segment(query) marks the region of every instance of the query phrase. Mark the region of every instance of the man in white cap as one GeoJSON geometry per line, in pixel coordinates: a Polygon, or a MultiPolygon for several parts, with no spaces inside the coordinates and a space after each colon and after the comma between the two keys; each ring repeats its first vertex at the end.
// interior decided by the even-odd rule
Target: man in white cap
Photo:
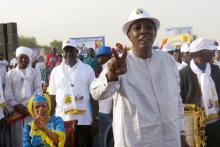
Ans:
{"type": "Polygon", "coordinates": [[[180,63],[184,66],[183,67],[187,66],[190,62],[191,59],[189,53],[189,44],[184,43],[183,45],[182,43],[181,50],[181,57],[182,63],[180,63]]]}
{"type": "Polygon", "coordinates": [[[183,65],[177,61],[176,57],[175,56],[175,50],[174,46],[170,44],[165,44],[167,45],[163,45],[162,51],[169,53],[173,58],[174,56],[175,61],[176,59],[176,63],[178,70],[179,70],[183,68],[183,65]]]}
{"type": "Polygon", "coordinates": [[[190,104],[195,104],[203,108],[206,112],[207,120],[205,129],[207,138],[207,147],[215,147],[220,146],[220,142],[219,138],[220,134],[220,118],[219,113],[220,85],[220,70],[218,66],[210,63],[209,62],[212,57],[212,52],[216,47],[209,44],[209,41],[206,39],[200,38],[191,43],[189,51],[192,58],[189,65],[184,68],[180,70],[181,86],[181,95],[183,99],[183,103],[190,104]]]}
{"type": "Polygon", "coordinates": [[[25,47],[18,47],[16,50],[16,57],[18,61],[18,65],[16,68],[12,69],[8,72],[6,76],[5,91],[5,97],[7,105],[8,108],[11,113],[12,117],[13,116],[21,115],[20,119],[15,122],[11,124],[11,133],[12,137],[11,138],[14,146],[19,147],[23,146],[22,145],[22,134],[23,126],[24,122],[30,120],[30,117],[25,118],[29,113],[28,114],[27,103],[28,101],[30,96],[34,95],[35,93],[42,92],[41,80],[41,76],[39,71],[33,68],[32,68],[31,64],[32,58],[32,49],[25,47]]]}
{"type": "Polygon", "coordinates": [[[77,60],[78,51],[76,42],[73,39],[63,40],[62,50],[64,59],[63,62],[52,70],[50,79],[49,84],[49,94],[51,95],[52,107],[52,112],[55,108],[55,115],[62,117],[64,121],[78,120],[76,128],[76,139],[77,147],[92,147],[92,142],[93,136],[96,132],[98,127],[98,102],[96,102],[90,98],[90,86],[91,82],[95,79],[95,74],[93,70],[89,65],[85,64],[78,59],[77,60]]]}
{"type": "Polygon", "coordinates": [[[174,58],[172,58],[169,54],[159,51],[152,50],[152,46],[156,37],[160,24],[159,20],[150,16],[145,10],[139,8],[133,10],[128,20],[123,27],[123,31],[132,43],[132,51],[127,54],[127,50],[125,48],[121,57],[115,50],[112,50],[113,56],[108,63],[108,69],[106,73],[107,74],[101,73],[100,77],[93,81],[91,88],[91,93],[94,99],[98,100],[113,96],[113,130],[115,142],[115,147],[181,147],[180,137],[183,141],[184,146],[186,141],[184,136],[180,136],[184,129],[183,124],[183,107],[180,95],[179,80],[179,75],[174,58]]]}
{"type": "Polygon", "coordinates": [[[220,46],[218,46],[217,49],[216,55],[216,59],[214,63],[215,64],[219,66],[220,68],[220,46]]]}

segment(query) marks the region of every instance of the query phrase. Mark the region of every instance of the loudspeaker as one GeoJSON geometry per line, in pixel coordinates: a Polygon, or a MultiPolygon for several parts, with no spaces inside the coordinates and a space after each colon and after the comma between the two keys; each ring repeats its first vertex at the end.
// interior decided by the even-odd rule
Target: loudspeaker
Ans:
{"type": "Polygon", "coordinates": [[[5,34],[0,32],[0,45],[5,45],[7,43],[5,41],[6,39],[4,35],[5,34]]]}
{"type": "Polygon", "coordinates": [[[0,45],[4,45],[7,44],[7,39],[6,34],[7,36],[6,32],[7,34],[7,28],[6,24],[0,24],[0,45]]]}
{"type": "Polygon", "coordinates": [[[15,50],[18,46],[18,39],[17,28],[17,24],[12,22],[13,23],[2,24],[4,23],[0,24],[0,50],[3,52],[6,59],[9,60],[12,58],[13,58],[14,52],[15,50]]]}
{"type": "Polygon", "coordinates": [[[0,25],[0,50],[4,55],[4,59],[7,59],[7,55],[6,57],[7,52],[6,49],[7,39],[6,35],[7,31],[6,28],[7,30],[6,24],[2,23],[0,25]]]}
{"type": "Polygon", "coordinates": [[[18,43],[18,36],[17,32],[10,32],[12,33],[8,32],[7,35],[7,43],[9,44],[13,44],[17,45],[18,43]]]}
{"type": "Polygon", "coordinates": [[[7,23],[7,33],[12,33],[16,32],[17,34],[17,24],[12,22],[13,23],[7,23]]]}
{"type": "Polygon", "coordinates": [[[6,33],[7,39],[7,57],[8,59],[12,59],[14,55],[14,52],[18,46],[18,39],[17,28],[17,24],[15,23],[7,23],[7,35],[6,33]]]}
{"type": "Polygon", "coordinates": [[[4,25],[6,25],[1,23],[0,26],[0,33],[4,33],[4,25]]]}

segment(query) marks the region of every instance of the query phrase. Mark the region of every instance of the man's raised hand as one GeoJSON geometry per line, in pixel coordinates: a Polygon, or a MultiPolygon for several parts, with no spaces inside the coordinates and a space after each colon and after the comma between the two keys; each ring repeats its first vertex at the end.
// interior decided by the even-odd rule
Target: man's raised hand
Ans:
{"type": "Polygon", "coordinates": [[[109,81],[113,81],[117,80],[119,75],[125,74],[127,71],[126,56],[127,58],[127,48],[124,48],[123,51],[122,56],[119,56],[118,52],[113,48],[112,51],[112,57],[109,61],[108,64],[108,68],[107,77],[109,81]]]}

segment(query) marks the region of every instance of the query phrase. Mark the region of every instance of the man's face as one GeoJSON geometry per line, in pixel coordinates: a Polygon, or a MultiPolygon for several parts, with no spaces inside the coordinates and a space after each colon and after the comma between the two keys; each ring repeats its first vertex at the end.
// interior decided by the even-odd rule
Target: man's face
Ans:
{"type": "Polygon", "coordinates": [[[87,50],[87,55],[91,57],[94,57],[95,56],[95,52],[94,49],[90,48],[87,50]]]}
{"type": "Polygon", "coordinates": [[[28,56],[24,54],[20,54],[17,58],[18,62],[18,67],[21,69],[25,69],[28,65],[30,61],[28,56]]]}
{"type": "Polygon", "coordinates": [[[111,55],[102,55],[98,57],[98,61],[100,65],[102,65],[106,63],[107,62],[109,62],[107,61],[111,59],[111,55]]]}
{"type": "Polygon", "coordinates": [[[204,64],[210,62],[213,56],[213,55],[212,51],[208,50],[202,50],[196,53],[197,60],[200,64],[204,64]]]}
{"type": "Polygon", "coordinates": [[[130,27],[128,31],[128,37],[132,43],[133,46],[136,51],[145,49],[146,50],[150,50],[152,47],[154,41],[156,37],[156,28],[153,22],[149,20],[144,19],[140,19],[140,20],[135,21],[130,27]]]}
{"type": "Polygon", "coordinates": [[[63,50],[63,55],[66,62],[66,63],[70,63],[75,62],[77,57],[78,51],[76,48],[70,46],[66,46],[63,50]]]}
{"type": "Polygon", "coordinates": [[[189,56],[189,52],[183,52],[182,54],[181,52],[181,57],[182,61],[184,61],[189,64],[191,59],[190,54],[189,56]]]}

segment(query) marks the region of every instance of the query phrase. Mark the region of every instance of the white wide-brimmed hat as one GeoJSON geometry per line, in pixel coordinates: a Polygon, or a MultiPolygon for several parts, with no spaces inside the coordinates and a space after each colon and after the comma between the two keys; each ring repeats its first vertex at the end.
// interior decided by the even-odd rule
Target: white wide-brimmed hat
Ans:
{"type": "Polygon", "coordinates": [[[217,47],[213,45],[212,46],[208,40],[203,38],[198,38],[200,39],[197,39],[190,44],[190,48],[189,52],[194,53],[192,52],[197,52],[203,50],[216,50],[217,47]]]}
{"type": "Polygon", "coordinates": [[[135,8],[131,13],[127,21],[123,26],[123,32],[127,35],[128,30],[131,24],[135,21],[141,19],[147,19],[152,21],[152,23],[153,21],[156,27],[156,30],[158,30],[160,26],[160,21],[156,18],[150,16],[148,12],[141,8],[135,8]]]}
{"type": "Polygon", "coordinates": [[[162,51],[166,52],[175,51],[175,50],[174,46],[170,44],[167,44],[163,46],[162,51]]]}
{"type": "Polygon", "coordinates": [[[62,44],[62,51],[66,46],[70,46],[75,48],[78,49],[76,41],[70,38],[65,40],[64,40],[62,44]]]}
{"type": "Polygon", "coordinates": [[[183,45],[182,43],[181,49],[181,53],[184,53],[189,52],[189,44],[185,43],[183,45]]]}

